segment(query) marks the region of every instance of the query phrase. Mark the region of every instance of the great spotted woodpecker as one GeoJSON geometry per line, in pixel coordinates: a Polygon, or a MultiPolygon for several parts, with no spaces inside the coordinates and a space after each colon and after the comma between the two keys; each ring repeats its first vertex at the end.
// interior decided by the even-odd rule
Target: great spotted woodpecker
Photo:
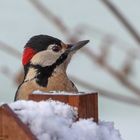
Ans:
{"type": "Polygon", "coordinates": [[[24,67],[24,73],[25,71],[24,79],[20,86],[18,88],[15,96],[15,100],[23,99],[27,101],[29,94],[36,90],[40,90],[45,92],[52,91],[59,91],[76,92],[78,91],[74,84],[70,81],[66,73],[66,70],[69,62],[73,53],[85,45],[90,41],[88,40],[80,41],[80,42],[73,44],[66,44],[64,43],[60,40],[56,38],[46,35],[39,35],[32,37],[27,43],[24,48],[23,56],[22,59],[22,63],[24,67]]]}

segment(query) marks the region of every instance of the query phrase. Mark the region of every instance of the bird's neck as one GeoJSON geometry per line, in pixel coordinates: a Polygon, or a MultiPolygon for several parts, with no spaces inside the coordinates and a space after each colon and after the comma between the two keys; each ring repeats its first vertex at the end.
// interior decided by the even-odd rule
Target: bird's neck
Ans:
{"type": "Polygon", "coordinates": [[[66,59],[67,59],[68,56],[67,53],[65,53],[61,55],[56,61],[56,62],[51,65],[45,66],[45,67],[40,64],[34,64],[30,63],[27,67],[26,69],[25,67],[25,78],[24,82],[27,81],[32,80],[36,81],[37,84],[43,87],[47,87],[49,79],[52,79],[53,76],[62,75],[66,76],[67,77],[66,73],[67,63],[68,63],[66,59]]]}
{"type": "Polygon", "coordinates": [[[43,67],[39,65],[31,65],[29,68],[24,80],[24,82],[31,81],[35,81],[38,85],[43,87],[47,87],[49,80],[50,78],[51,80],[49,81],[53,81],[52,82],[56,80],[54,79],[60,79],[60,83],[61,81],[61,79],[65,79],[69,80],[68,79],[66,72],[66,67],[62,65],[60,65],[57,67],[49,66],[43,67]]]}

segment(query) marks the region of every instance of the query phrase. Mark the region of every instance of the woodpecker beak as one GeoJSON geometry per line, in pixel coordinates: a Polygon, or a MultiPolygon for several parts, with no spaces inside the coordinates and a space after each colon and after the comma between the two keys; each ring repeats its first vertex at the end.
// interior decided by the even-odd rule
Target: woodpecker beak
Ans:
{"type": "Polygon", "coordinates": [[[78,50],[84,46],[90,41],[88,40],[82,40],[84,41],[80,41],[74,44],[68,45],[70,46],[67,50],[66,52],[68,53],[77,51],[78,50]]]}

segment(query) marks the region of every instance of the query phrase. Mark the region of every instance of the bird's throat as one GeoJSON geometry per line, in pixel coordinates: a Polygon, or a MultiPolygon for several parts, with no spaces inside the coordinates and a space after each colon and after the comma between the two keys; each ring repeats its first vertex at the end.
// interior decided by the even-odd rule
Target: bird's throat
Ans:
{"type": "Polygon", "coordinates": [[[59,84],[61,86],[66,84],[69,80],[66,74],[66,70],[63,66],[63,68],[60,66],[54,69],[52,68],[54,67],[42,67],[38,65],[36,65],[31,67],[30,67],[26,77],[24,81],[25,82],[29,82],[27,81],[32,82],[32,81],[34,82],[41,87],[52,88],[53,86],[53,88],[58,87],[59,84]]]}
{"type": "Polygon", "coordinates": [[[66,70],[65,66],[63,69],[63,62],[67,59],[67,55],[66,54],[62,54],[64,55],[60,55],[62,56],[58,58],[54,64],[48,66],[42,67],[42,66],[38,64],[39,65],[30,64],[28,71],[25,77],[25,80],[23,81],[35,80],[38,85],[43,87],[47,87],[48,83],[48,80],[54,76],[55,74],[55,76],[58,75],[62,75],[62,72],[64,75],[66,70]],[[61,71],[58,70],[61,69],[61,71]]]}

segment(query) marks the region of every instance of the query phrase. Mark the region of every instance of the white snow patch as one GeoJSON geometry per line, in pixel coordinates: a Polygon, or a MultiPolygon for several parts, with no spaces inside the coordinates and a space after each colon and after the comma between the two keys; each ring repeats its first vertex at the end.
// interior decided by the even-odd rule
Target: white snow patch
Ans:
{"type": "Polygon", "coordinates": [[[122,140],[119,131],[114,128],[114,124],[110,122],[105,122],[101,121],[98,125],[90,119],[80,119],[79,121],[75,121],[75,120],[77,116],[77,110],[74,108],[68,105],[61,102],[49,100],[45,101],[38,102],[30,101],[17,101],[13,103],[8,104],[12,109],[25,124],[27,124],[36,137],[40,140],[122,140]]]}
{"type": "MultiPolygon", "coordinates": [[[[44,94],[49,95],[51,94],[52,95],[81,95],[94,94],[92,93],[78,92],[75,93],[73,92],[59,91],[54,91],[44,92],[39,90],[35,90],[35,92],[34,90],[32,94],[41,94],[46,95],[44,94]]],[[[96,92],[95,91],[95,93],[96,93],[96,92]]]]}

